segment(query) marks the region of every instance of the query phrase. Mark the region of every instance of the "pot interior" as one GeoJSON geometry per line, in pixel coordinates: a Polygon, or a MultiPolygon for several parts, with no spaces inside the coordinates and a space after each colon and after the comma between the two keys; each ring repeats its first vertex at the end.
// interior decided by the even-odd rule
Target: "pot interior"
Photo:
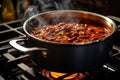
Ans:
{"type": "Polygon", "coordinates": [[[69,10],[59,10],[57,11],[51,11],[43,13],[41,13],[30,18],[25,22],[23,28],[25,32],[26,33],[30,36],[34,38],[35,38],[35,37],[31,35],[32,30],[36,28],[40,28],[44,26],[45,25],[54,25],[62,22],[67,23],[74,23],[72,22],[77,23],[89,24],[93,25],[103,27],[112,32],[111,33],[109,36],[113,34],[115,32],[116,28],[116,26],[112,20],[106,17],[95,13],[83,11],[69,10]]]}

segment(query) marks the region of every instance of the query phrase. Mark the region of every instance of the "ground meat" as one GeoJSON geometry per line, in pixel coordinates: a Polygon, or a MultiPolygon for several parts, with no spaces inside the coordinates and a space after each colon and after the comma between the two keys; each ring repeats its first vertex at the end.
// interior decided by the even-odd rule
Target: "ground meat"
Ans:
{"type": "Polygon", "coordinates": [[[50,25],[44,26],[41,28],[34,29],[31,34],[40,39],[44,39],[45,40],[58,42],[67,43],[76,43],[83,42],[87,42],[100,39],[108,35],[109,35],[110,32],[107,32],[109,31],[104,28],[106,27],[101,27],[88,24],[84,24],[72,23],[61,23],[54,25],[50,25]]]}

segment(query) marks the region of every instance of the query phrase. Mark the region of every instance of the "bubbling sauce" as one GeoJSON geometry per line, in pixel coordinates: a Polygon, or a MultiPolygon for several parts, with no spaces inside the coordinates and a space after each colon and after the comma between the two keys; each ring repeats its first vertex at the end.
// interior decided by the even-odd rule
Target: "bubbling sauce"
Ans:
{"type": "Polygon", "coordinates": [[[41,39],[51,41],[65,43],[77,43],[84,42],[88,42],[96,40],[98,40],[107,36],[113,31],[109,30],[107,30],[111,28],[108,28],[108,29],[106,27],[96,26],[89,24],[72,23],[71,23],[67,23],[61,22],[61,23],[53,25],[48,25],[44,26],[41,28],[37,28],[31,31],[33,32],[31,34],[39,39],[41,39]]]}

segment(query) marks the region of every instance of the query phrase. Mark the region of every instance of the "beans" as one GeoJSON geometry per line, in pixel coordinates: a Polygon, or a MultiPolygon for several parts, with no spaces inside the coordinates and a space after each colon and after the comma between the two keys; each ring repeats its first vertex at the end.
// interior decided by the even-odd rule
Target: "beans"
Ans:
{"type": "Polygon", "coordinates": [[[83,42],[87,42],[100,39],[108,35],[109,35],[110,32],[108,32],[109,30],[107,31],[105,27],[96,26],[88,24],[84,24],[72,23],[58,23],[60,24],[52,25],[47,25],[43,27],[38,29],[34,29],[31,34],[36,37],[40,39],[42,39],[52,41],[66,43],[76,43],[83,42]]]}

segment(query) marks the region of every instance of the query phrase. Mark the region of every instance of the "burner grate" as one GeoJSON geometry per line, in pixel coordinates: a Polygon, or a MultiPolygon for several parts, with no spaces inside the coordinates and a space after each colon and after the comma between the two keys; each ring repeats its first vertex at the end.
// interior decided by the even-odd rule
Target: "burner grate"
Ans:
{"type": "MultiPolygon", "coordinates": [[[[49,79],[41,75],[42,74],[41,69],[37,68],[37,67],[31,60],[29,56],[30,55],[25,54],[20,52],[15,49],[14,49],[9,45],[9,41],[13,39],[20,38],[24,38],[26,37],[24,32],[22,28],[21,20],[18,20],[9,22],[1,24],[0,25],[0,57],[0,80],[40,80],[40,79],[44,80],[49,79]],[[35,71],[32,70],[35,69],[35,71]]],[[[117,41],[117,46],[116,43],[113,47],[111,54],[112,55],[109,61],[99,69],[91,72],[87,72],[90,74],[80,80],[114,80],[117,76],[119,80],[119,76],[115,75],[117,74],[120,74],[120,48],[118,40],[114,40],[117,41]]],[[[25,41],[21,41],[20,44],[25,46],[25,41]]],[[[118,29],[118,34],[120,33],[118,29]]],[[[119,25],[118,21],[117,24],[118,25],[119,25]]],[[[119,39],[118,36],[117,39],[119,39]]]]}

